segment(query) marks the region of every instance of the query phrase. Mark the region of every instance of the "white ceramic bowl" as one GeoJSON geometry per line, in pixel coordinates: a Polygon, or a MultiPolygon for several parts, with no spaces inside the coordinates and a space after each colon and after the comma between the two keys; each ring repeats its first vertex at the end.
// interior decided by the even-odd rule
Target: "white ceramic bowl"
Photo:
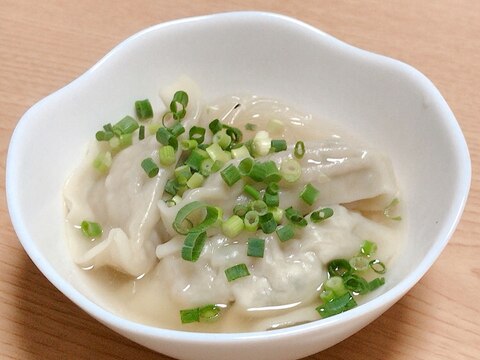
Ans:
{"type": "Polygon", "coordinates": [[[425,274],[447,243],[459,220],[468,194],[471,173],[468,149],[455,117],[434,85],[418,71],[400,62],[352,47],[302,22],[275,14],[252,12],[238,12],[199,17],[165,23],[144,30],[121,43],[80,78],[34,105],[20,120],[11,140],[7,162],[7,199],[13,225],[23,246],[36,265],[55,286],[80,307],[104,324],[127,337],[154,350],[183,359],[292,359],[318,352],[348,337],[379,316],[406,293],[425,274]],[[392,268],[383,294],[363,305],[332,318],[284,329],[266,332],[227,334],[190,333],[149,327],[120,318],[89,300],[82,271],[72,263],[65,240],[61,190],[67,176],[81,159],[83,147],[104,119],[119,118],[130,111],[133,98],[156,98],[161,87],[172,82],[181,74],[187,74],[199,84],[205,99],[238,92],[259,94],[294,104],[300,111],[313,113],[338,123],[387,152],[393,161],[403,192],[403,200],[409,219],[405,252],[392,268]]]}

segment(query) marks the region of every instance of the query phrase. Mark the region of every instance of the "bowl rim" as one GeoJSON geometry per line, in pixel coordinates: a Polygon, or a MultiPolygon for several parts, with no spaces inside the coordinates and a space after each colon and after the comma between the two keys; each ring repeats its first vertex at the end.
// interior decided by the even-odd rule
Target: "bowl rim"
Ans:
{"type": "Polygon", "coordinates": [[[168,338],[175,341],[184,341],[208,343],[218,343],[218,341],[257,341],[306,333],[319,328],[329,328],[340,325],[353,318],[357,318],[363,313],[370,313],[386,304],[391,305],[406,293],[420,280],[443,251],[459,222],[467,200],[471,179],[471,162],[466,142],[458,123],[449,107],[440,93],[430,80],[413,67],[397,60],[352,46],[306,23],[291,17],[276,13],[257,11],[235,11],[177,19],[154,25],[138,32],[119,43],[87,71],[71,82],[36,103],[21,117],[11,137],[6,162],[6,193],[8,208],[13,226],[23,247],[37,267],[51,283],[74,303],[102,323],[130,333],[134,332],[157,338],[168,338]],[[194,22],[198,23],[215,21],[219,19],[227,19],[231,21],[240,21],[246,19],[258,21],[268,20],[278,23],[289,23],[310,36],[320,36],[334,47],[344,49],[354,56],[360,56],[368,61],[375,61],[395,69],[405,76],[414,78],[417,84],[432,96],[436,105],[444,116],[442,120],[448,127],[455,144],[455,155],[459,162],[460,176],[459,188],[455,196],[455,201],[449,212],[450,223],[442,226],[437,240],[420,263],[406,277],[384,293],[358,307],[333,317],[287,328],[265,331],[230,333],[206,333],[167,329],[141,324],[121,317],[110,312],[90,300],[58,274],[42,254],[27,229],[15,196],[18,191],[17,182],[17,173],[14,167],[16,153],[21,144],[20,134],[27,125],[27,117],[34,116],[37,109],[67,88],[75,86],[91,76],[121,49],[129,46],[138,39],[152,32],[162,31],[165,27],[180,26],[194,22]]]}

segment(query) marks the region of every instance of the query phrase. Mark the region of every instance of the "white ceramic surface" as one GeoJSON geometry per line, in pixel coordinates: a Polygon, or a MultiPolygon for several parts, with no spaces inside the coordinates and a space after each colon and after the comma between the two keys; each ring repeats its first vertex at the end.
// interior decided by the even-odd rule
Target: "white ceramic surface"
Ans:
{"type": "Polygon", "coordinates": [[[124,41],[81,77],[33,106],[20,120],[11,140],[7,161],[7,199],[13,225],[23,246],[36,265],[54,285],[80,307],[112,329],[154,350],[183,359],[294,359],[317,352],[346,338],[379,316],[406,293],[426,272],[446,245],[460,218],[469,191],[471,171],[468,151],[464,138],[452,112],[434,85],[418,71],[400,62],[352,47],[302,22],[275,14],[252,12],[237,12],[193,18],[161,24],[145,30],[124,41]],[[383,294],[367,303],[335,317],[290,328],[266,332],[229,334],[211,334],[180,332],[149,327],[119,318],[90,301],[84,275],[71,261],[64,236],[61,191],[67,176],[82,158],[84,146],[105,118],[120,118],[131,111],[132,100],[144,97],[158,100],[158,90],[182,74],[187,74],[199,84],[205,100],[232,93],[253,93],[281,100],[304,112],[308,112],[337,123],[386,151],[392,159],[403,191],[403,200],[409,219],[405,254],[392,268],[383,294]]]}

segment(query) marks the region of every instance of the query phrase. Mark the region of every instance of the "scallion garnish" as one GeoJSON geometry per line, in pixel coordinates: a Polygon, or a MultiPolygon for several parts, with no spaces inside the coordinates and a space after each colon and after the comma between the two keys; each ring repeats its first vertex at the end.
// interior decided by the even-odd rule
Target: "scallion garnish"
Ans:
{"type": "Polygon", "coordinates": [[[205,231],[190,231],[185,238],[181,253],[183,259],[188,261],[195,262],[197,261],[199,257],[204,246],[205,242],[207,236],[205,231]]]}
{"type": "Polygon", "coordinates": [[[284,210],[284,212],[287,219],[295,225],[302,227],[303,227],[307,226],[308,222],[307,221],[301,214],[298,210],[293,208],[294,207],[290,207],[284,210]]]}
{"type": "Polygon", "coordinates": [[[228,186],[232,187],[231,186],[241,179],[241,175],[239,171],[235,165],[231,164],[230,163],[227,167],[220,172],[222,178],[228,186]]]}
{"type": "Polygon", "coordinates": [[[225,272],[227,279],[230,282],[242,277],[249,276],[250,274],[247,267],[244,263],[241,263],[226,269],[225,272]]]}
{"type": "Polygon", "coordinates": [[[256,157],[262,156],[266,156],[269,152],[271,147],[271,139],[267,131],[260,131],[258,132],[257,132],[253,139],[252,145],[253,155],[256,157]]]}
{"type": "Polygon", "coordinates": [[[275,207],[279,206],[279,195],[277,194],[271,194],[267,192],[265,192],[263,198],[264,201],[268,207],[275,207]]]}
{"type": "Polygon", "coordinates": [[[186,309],[180,310],[180,315],[181,323],[184,324],[196,322],[199,322],[200,320],[199,312],[199,308],[194,308],[192,309],[186,309]]]}
{"type": "Polygon", "coordinates": [[[198,145],[197,141],[192,139],[184,139],[186,140],[182,140],[180,144],[182,150],[186,151],[195,149],[198,145]]]}
{"type": "Polygon", "coordinates": [[[372,291],[376,290],[379,287],[385,284],[385,278],[381,277],[374,279],[368,283],[369,290],[372,291]]]}
{"type": "Polygon", "coordinates": [[[202,127],[194,126],[192,126],[189,131],[189,137],[191,140],[195,140],[197,143],[198,144],[202,144],[204,141],[206,129],[202,127]]]}
{"type": "Polygon", "coordinates": [[[221,122],[217,119],[215,119],[209,123],[209,128],[213,134],[215,134],[219,131],[222,130],[223,126],[221,122]]]}
{"type": "Polygon", "coordinates": [[[155,177],[158,174],[159,170],[159,168],[152,158],[146,158],[141,162],[141,166],[150,179],[151,178],[155,177]]]}
{"type": "Polygon", "coordinates": [[[355,256],[349,260],[349,263],[354,270],[358,272],[363,272],[369,269],[369,261],[367,257],[362,255],[359,256],[355,256]]]}
{"type": "Polygon", "coordinates": [[[150,101],[147,99],[143,100],[139,100],[135,102],[135,108],[137,116],[140,120],[143,120],[148,119],[153,117],[153,110],[150,101]]]}
{"type": "Polygon", "coordinates": [[[391,212],[399,203],[399,202],[398,198],[394,198],[389,205],[385,207],[384,212],[384,216],[392,220],[399,221],[403,218],[400,216],[393,216],[391,213],[391,212]]]}
{"type": "Polygon", "coordinates": [[[335,295],[335,297],[339,297],[343,295],[348,292],[348,291],[345,286],[342,277],[338,276],[332,276],[324,282],[323,286],[325,290],[331,290],[335,295]]]}
{"type": "Polygon", "coordinates": [[[344,259],[335,259],[331,261],[330,261],[327,266],[328,270],[330,276],[338,276],[342,277],[345,276],[349,276],[352,272],[352,268],[348,261],[344,259]]]}
{"type": "Polygon", "coordinates": [[[311,221],[315,223],[321,222],[329,218],[334,215],[333,209],[329,208],[323,208],[319,210],[312,212],[310,216],[311,221]]]}
{"type": "Polygon", "coordinates": [[[98,171],[103,174],[107,173],[110,168],[112,164],[112,157],[111,152],[107,151],[106,152],[102,152],[97,155],[93,162],[93,167],[98,171]]]}
{"type": "Polygon", "coordinates": [[[232,216],[222,223],[222,230],[223,234],[229,238],[233,238],[240,234],[241,232],[244,228],[244,221],[237,215],[232,215],[232,216]]]}
{"type": "Polygon", "coordinates": [[[156,138],[158,142],[164,145],[169,145],[173,147],[176,151],[178,148],[178,141],[176,137],[166,128],[165,127],[161,127],[157,130],[156,134],[156,138]]]}
{"type": "Polygon", "coordinates": [[[211,158],[206,158],[208,159],[203,159],[200,165],[200,170],[199,168],[200,173],[204,176],[208,176],[213,172],[213,168],[214,162],[211,158]]]}
{"type": "Polygon", "coordinates": [[[347,289],[348,290],[357,294],[364,294],[369,292],[370,290],[368,282],[363,278],[357,275],[353,274],[351,274],[343,279],[344,284],[347,289]]]}
{"type": "Polygon", "coordinates": [[[365,240],[362,245],[360,249],[360,253],[368,257],[373,255],[376,253],[377,249],[377,245],[376,243],[369,240],[365,240]]]}
{"type": "Polygon", "coordinates": [[[259,221],[259,215],[256,211],[252,210],[245,213],[243,221],[244,221],[245,230],[252,232],[256,231],[258,229],[259,221]]]}
{"type": "Polygon", "coordinates": [[[248,123],[246,124],[245,125],[245,129],[249,131],[255,131],[257,127],[257,125],[256,124],[248,123]]]}
{"type": "Polygon", "coordinates": [[[270,194],[275,195],[279,193],[280,188],[277,182],[271,182],[267,185],[266,192],[266,193],[270,194]]]}
{"type": "Polygon", "coordinates": [[[164,166],[169,166],[175,163],[176,162],[176,158],[174,146],[167,145],[165,146],[160,147],[159,152],[159,159],[160,163],[164,166]]]}
{"type": "Polygon", "coordinates": [[[289,224],[286,224],[276,229],[276,233],[280,241],[284,242],[293,238],[295,234],[295,230],[293,225],[289,224]]]}
{"type": "Polygon", "coordinates": [[[228,162],[231,158],[231,154],[228,152],[223,150],[220,145],[216,143],[213,143],[207,147],[206,151],[212,160],[216,161],[218,160],[224,163],[228,162]]]}
{"type": "Polygon", "coordinates": [[[204,231],[214,224],[215,224],[218,218],[218,208],[211,206],[199,201],[194,201],[181,208],[178,212],[172,225],[176,232],[184,235],[191,231],[195,231],[200,232],[204,231]],[[204,220],[198,221],[198,212],[201,212],[203,219],[204,220]],[[194,221],[194,216],[197,221],[194,221]]]}
{"type": "Polygon", "coordinates": [[[198,171],[201,169],[202,164],[203,160],[208,159],[209,157],[208,153],[204,150],[198,149],[198,148],[193,150],[185,161],[185,164],[191,167],[193,170],[198,171]]]}
{"type": "Polygon", "coordinates": [[[280,168],[280,172],[284,179],[288,182],[292,183],[296,181],[300,178],[302,172],[301,165],[296,160],[292,159],[288,159],[283,161],[282,162],[280,168]]]}
{"type": "Polygon", "coordinates": [[[369,267],[374,271],[379,274],[384,274],[386,271],[386,267],[384,264],[384,263],[377,259],[376,259],[369,262],[369,267]]]}
{"type": "Polygon", "coordinates": [[[314,204],[319,195],[319,190],[315,188],[312,184],[309,183],[304,186],[299,196],[303,201],[310,205],[314,204]]]}
{"type": "Polygon", "coordinates": [[[252,210],[256,211],[259,215],[265,215],[268,211],[268,207],[263,200],[256,200],[252,202],[251,205],[252,210]]]}
{"type": "Polygon", "coordinates": [[[138,129],[139,125],[135,119],[130,116],[127,115],[112,127],[114,133],[118,136],[122,135],[123,134],[129,134],[133,133],[136,129],[138,129]]]}
{"type": "Polygon", "coordinates": [[[261,196],[260,192],[254,187],[252,185],[248,184],[246,184],[243,189],[243,191],[253,199],[255,200],[259,200],[261,196]]]}
{"type": "Polygon", "coordinates": [[[172,127],[168,128],[168,130],[174,137],[178,138],[178,136],[179,136],[185,132],[185,127],[178,121],[174,123],[174,124],[172,127]]]}
{"type": "Polygon", "coordinates": [[[222,130],[215,133],[212,140],[213,140],[213,142],[218,144],[221,148],[225,150],[226,149],[229,147],[232,141],[231,137],[227,134],[226,129],[222,129],[222,130]]]}
{"type": "Polygon", "coordinates": [[[294,156],[298,159],[302,159],[305,153],[305,145],[303,141],[297,141],[294,147],[294,156]]]}
{"type": "Polygon", "coordinates": [[[182,324],[190,323],[195,322],[210,322],[214,321],[219,317],[221,309],[216,305],[210,304],[204,306],[190,309],[186,309],[180,310],[180,316],[182,324]]]}
{"type": "Polygon", "coordinates": [[[187,180],[186,184],[188,188],[192,189],[201,187],[205,179],[201,173],[196,172],[187,180]]]}
{"type": "Polygon", "coordinates": [[[139,140],[143,140],[145,137],[145,127],[144,125],[140,125],[139,130],[139,140]]]}
{"type": "Polygon", "coordinates": [[[347,293],[328,302],[316,308],[317,311],[323,319],[343,312],[351,309],[357,306],[357,304],[351,294],[347,292],[347,293]]]}
{"type": "Polygon", "coordinates": [[[271,212],[267,212],[266,214],[259,216],[259,224],[262,230],[265,234],[269,234],[274,232],[277,228],[277,224],[271,212]]]}
{"type": "Polygon", "coordinates": [[[189,99],[187,93],[183,91],[177,91],[174,95],[172,100],[170,104],[170,112],[171,112],[174,119],[175,120],[181,120],[185,117],[186,113],[186,108],[188,104],[189,99]],[[177,105],[181,105],[181,109],[179,110],[177,105]]]}
{"type": "Polygon", "coordinates": [[[84,235],[89,238],[95,238],[99,237],[102,233],[103,231],[101,226],[99,223],[85,220],[81,222],[81,230],[84,235]]]}
{"type": "Polygon", "coordinates": [[[282,139],[277,139],[279,140],[271,140],[271,148],[272,148],[274,152],[278,152],[283,151],[287,149],[287,144],[286,140],[282,139]]]}
{"type": "Polygon", "coordinates": [[[234,159],[243,159],[249,157],[250,157],[250,155],[249,151],[245,145],[243,145],[241,146],[236,148],[232,148],[230,151],[234,159]]]}
{"type": "Polygon", "coordinates": [[[265,246],[265,241],[264,239],[256,238],[250,238],[248,239],[247,248],[247,256],[254,257],[258,257],[263,258],[264,254],[265,246]]]}

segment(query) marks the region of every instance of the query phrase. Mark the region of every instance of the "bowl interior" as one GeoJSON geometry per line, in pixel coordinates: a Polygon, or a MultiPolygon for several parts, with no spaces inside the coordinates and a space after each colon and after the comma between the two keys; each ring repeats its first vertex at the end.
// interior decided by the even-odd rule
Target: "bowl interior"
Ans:
{"type": "Polygon", "coordinates": [[[392,159],[401,188],[408,227],[404,252],[392,269],[386,290],[402,284],[391,297],[403,295],[428,268],[447,242],[461,214],[469,186],[470,167],[466,145],[455,118],[439,93],[423,75],[404,64],[354,48],[300,22],[272,14],[252,13],[234,13],[185,20],[161,25],[145,30],[122,43],[83,76],[34,106],[24,115],[15,131],[8,154],[7,177],[8,201],[13,223],[20,239],[30,256],[51,281],[71,297],[89,293],[83,273],[71,262],[64,235],[62,191],[66,178],[83,157],[86,144],[101,124],[133,113],[132,102],[139,98],[151,98],[154,108],[160,108],[159,90],[184,73],[199,83],[206,101],[226,94],[251,93],[282,100],[300,110],[337,124],[351,133],[385,151],[392,159]]]}

